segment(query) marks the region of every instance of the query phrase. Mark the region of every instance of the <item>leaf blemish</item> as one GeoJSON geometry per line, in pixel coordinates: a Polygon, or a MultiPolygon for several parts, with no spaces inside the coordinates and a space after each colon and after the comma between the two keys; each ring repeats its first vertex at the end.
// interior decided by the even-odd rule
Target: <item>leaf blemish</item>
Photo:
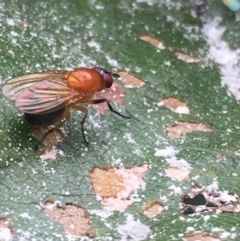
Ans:
{"type": "Polygon", "coordinates": [[[51,200],[45,200],[41,205],[43,211],[45,215],[59,223],[63,228],[66,234],[75,237],[79,237],[86,236],[91,237],[91,231],[92,227],[91,222],[87,215],[87,211],[80,205],[78,204],[68,203],[62,204],[58,202],[51,200]]]}
{"type": "MultiPolygon", "coordinates": [[[[61,152],[62,151],[57,150],[55,146],[56,144],[62,142],[66,134],[62,128],[59,129],[49,134],[48,135],[43,141],[42,143],[43,145],[43,149],[41,150],[40,157],[42,161],[50,160],[54,160],[57,158],[58,154],[62,155],[61,152]]],[[[36,127],[34,125],[31,131],[31,135],[37,139],[39,141],[41,141],[46,132],[55,127],[51,126],[45,127],[36,127]]]]}
{"type": "MultiPolygon", "coordinates": [[[[105,99],[110,102],[114,102],[118,104],[119,105],[125,105],[125,92],[124,88],[120,85],[115,83],[114,82],[110,89],[106,89],[100,92],[96,92],[93,97],[93,99],[105,99]]],[[[90,106],[97,111],[102,115],[106,115],[109,111],[109,109],[107,103],[102,103],[100,104],[91,104],[90,106]]]]}
{"type": "Polygon", "coordinates": [[[179,59],[187,63],[202,63],[202,59],[201,58],[187,53],[181,50],[173,50],[172,53],[179,59]]]}
{"type": "Polygon", "coordinates": [[[162,41],[156,38],[154,38],[150,36],[144,35],[145,36],[141,36],[140,39],[147,42],[156,47],[160,49],[165,49],[165,47],[162,41]]]}
{"type": "Polygon", "coordinates": [[[186,169],[181,169],[177,167],[173,166],[170,166],[165,169],[165,176],[172,178],[174,180],[183,181],[189,178],[190,172],[190,170],[186,169]]]}
{"type": "Polygon", "coordinates": [[[209,233],[197,232],[199,233],[189,234],[191,235],[186,235],[184,238],[185,241],[221,241],[221,239],[214,235],[208,234],[209,233]]]}
{"type": "Polygon", "coordinates": [[[0,219],[0,240],[12,240],[12,239],[14,235],[14,233],[11,222],[8,216],[1,216],[0,219]]]}
{"type": "Polygon", "coordinates": [[[173,97],[169,97],[169,98],[162,99],[158,104],[158,106],[164,106],[168,108],[174,112],[181,114],[189,114],[190,112],[190,111],[186,103],[177,99],[173,97]]]}
{"type": "Polygon", "coordinates": [[[208,192],[206,188],[199,186],[201,185],[196,184],[192,186],[190,194],[186,194],[181,197],[181,201],[182,207],[181,212],[184,214],[202,213],[209,212],[224,213],[222,212],[233,213],[239,213],[240,211],[240,205],[236,203],[238,203],[240,199],[239,195],[231,192],[226,191],[222,191],[208,192]]]}
{"type": "Polygon", "coordinates": [[[211,132],[212,130],[209,125],[203,123],[197,122],[180,121],[176,121],[173,125],[166,125],[165,127],[165,131],[169,138],[174,139],[180,138],[184,136],[185,134],[193,132],[211,132]]]}
{"type": "MultiPolygon", "coordinates": [[[[95,167],[91,172],[90,177],[91,175],[92,185],[95,193],[101,197],[101,201],[103,205],[108,206],[112,210],[123,211],[136,200],[136,197],[132,198],[131,194],[141,187],[144,188],[144,183],[143,179],[148,169],[146,165],[141,166],[135,166],[131,168],[123,168],[125,167],[117,168],[113,167],[105,168],[101,168],[95,167]]],[[[134,195],[136,196],[136,192],[134,195]]]]}
{"type": "Polygon", "coordinates": [[[119,71],[118,73],[122,79],[124,84],[126,88],[138,88],[142,87],[145,83],[144,81],[130,73],[126,71],[119,71]]]}
{"type": "Polygon", "coordinates": [[[141,222],[138,218],[138,220],[134,220],[134,217],[130,214],[126,214],[127,218],[126,222],[122,225],[119,225],[117,229],[118,233],[122,236],[121,240],[136,240],[140,241],[141,240],[146,240],[146,239],[151,232],[151,229],[146,225],[142,223],[141,222]]]}
{"type": "Polygon", "coordinates": [[[160,202],[156,200],[154,201],[152,201],[148,203],[142,208],[141,212],[146,216],[151,219],[161,216],[162,214],[166,209],[164,205],[160,202]]]}

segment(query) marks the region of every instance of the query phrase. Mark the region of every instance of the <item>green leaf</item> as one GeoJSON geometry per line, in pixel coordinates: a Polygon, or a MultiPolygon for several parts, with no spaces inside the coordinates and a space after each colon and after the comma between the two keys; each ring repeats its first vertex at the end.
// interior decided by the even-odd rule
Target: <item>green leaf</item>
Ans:
{"type": "MultiPolygon", "coordinates": [[[[219,189],[240,193],[239,178],[240,174],[239,167],[239,106],[237,100],[221,84],[221,68],[216,60],[209,59],[210,47],[203,30],[205,25],[195,16],[188,1],[112,1],[108,0],[90,1],[59,1],[55,0],[45,1],[24,0],[20,2],[13,0],[3,0],[1,4],[0,33],[0,72],[2,84],[11,77],[31,72],[59,69],[71,69],[82,66],[92,67],[98,65],[109,70],[127,70],[144,80],[145,84],[140,88],[126,88],[126,108],[113,104],[114,109],[132,116],[130,120],[121,118],[113,113],[103,116],[91,109],[85,125],[87,137],[90,143],[87,147],[83,141],[80,126],[82,114],[72,111],[72,119],[63,126],[68,136],[56,147],[65,154],[52,161],[41,161],[39,155],[32,150],[37,142],[30,134],[31,128],[15,108],[13,103],[1,95],[0,154],[1,177],[0,186],[0,215],[6,215],[10,218],[15,234],[13,240],[68,240],[62,228],[58,223],[45,216],[41,209],[40,203],[48,198],[64,203],[71,202],[80,204],[86,208],[93,223],[93,233],[97,240],[121,240],[121,235],[118,228],[131,218],[149,227],[151,232],[145,240],[183,240],[183,236],[198,231],[219,235],[228,235],[227,240],[238,240],[240,231],[238,223],[239,214],[226,213],[222,214],[210,213],[186,216],[181,213],[180,200],[182,195],[188,193],[194,181],[205,187],[217,182],[219,189]],[[125,212],[112,212],[110,216],[104,219],[99,216],[100,211],[107,213],[93,191],[89,172],[95,167],[122,166],[129,167],[146,164],[149,169],[144,179],[146,185],[144,189],[137,190],[138,201],[128,207],[125,212]],[[179,139],[170,139],[165,131],[165,125],[171,125],[180,120],[207,124],[212,128],[212,132],[196,132],[190,133],[179,139]],[[169,159],[178,163],[182,159],[191,165],[191,175],[186,181],[179,182],[166,176],[164,171],[169,165],[169,159]],[[158,200],[168,208],[161,217],[151,220],[141,214],[141,208],[151,200],[158,200]],[[191,114],[179,114],[158,105],[159,100],[172,96],[187,104],[191,114]],[[204,63],[187,63],[177,58],[173,53],[174,48],[202,58],[204,63]],[[166,49],[160,49],[140,39],[144,34],[162,41],[166,49]],[[171,147],[175,150],[175,154],[159,156],[155,153],[171,147]]],[[[216,15],[221,18],[220,25],[226,29],[222,38],[234,50],[239,49],[238,24],[234,14],[219,1],[208,2],[206,16],[211,23],[216,15]]],[[[239,63],[235,66],[239,72],[239,63]]]]}

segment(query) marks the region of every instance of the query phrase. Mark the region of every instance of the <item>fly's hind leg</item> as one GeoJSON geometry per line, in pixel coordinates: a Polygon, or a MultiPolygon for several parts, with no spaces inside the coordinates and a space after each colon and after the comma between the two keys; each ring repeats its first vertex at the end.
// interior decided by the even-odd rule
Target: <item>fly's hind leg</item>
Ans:
{"type": "Polygon", "coordinates": [[[86,120],[88,114],[88,110],[85,108],[81,106],[77,106],[77,105],[72,104],[68,106],[70,107],[68,108],[76,109],[74,110],[80,111],[84,113],[84,117],[82,119],[80,123],[81,123],[81,128],[83,139],[86,144],[89,144],[87,140],[86,141],[86,137],[84,131],[84,124],[86,120]]]}
{"type": "Polygon", "coordinates": [[[60,128],[64,125],[67,120],[65,120],[60,122],[56,125],[56,126],[47,131],[43,136],[38,142],[34,149],[36,151],[37,151],[39,147],[43,142],[49,134],[53,133],[54,131],[58,131],[60,135],[63,133],[60,133],[59,128],[60,128]]]}

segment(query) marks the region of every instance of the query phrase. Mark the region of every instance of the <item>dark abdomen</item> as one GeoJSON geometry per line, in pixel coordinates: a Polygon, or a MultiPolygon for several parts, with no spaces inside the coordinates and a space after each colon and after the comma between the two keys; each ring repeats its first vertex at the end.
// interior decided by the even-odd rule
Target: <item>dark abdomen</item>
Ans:
{"type": "Polygon", "coordinates": [[[64,107],[56,111],[50,113],[44,114],[36,114],[38,115],[24,113],[24,118],[25,116],[26,121],[33,125],[38,126],[47,126],[51,125],[55,123],[61,119],[65,111],[66,107],[64,107]]]}

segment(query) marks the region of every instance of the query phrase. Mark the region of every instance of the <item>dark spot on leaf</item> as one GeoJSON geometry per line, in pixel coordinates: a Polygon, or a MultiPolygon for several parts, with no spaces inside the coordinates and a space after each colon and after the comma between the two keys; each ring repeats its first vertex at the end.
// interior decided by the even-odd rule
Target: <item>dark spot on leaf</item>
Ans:
{"type": "Polygon", "coordinates": [[[181,198],[182,207],[181,211],[185,214],[199,213],[208,212],[215,212],[222,213],[220,212],[236,213],[240,212],[240,205],[236,203],[239,201],[239,195],[237,194],[224,191],[222,193],[221,191],[217,192],[207,192],[205,189],[198,185],[193,185],[190,193],[185,195],[181,198]]]}
{"type": "Polygon", "coordinates": [[[205,205],[207,201],[206,200],[204,196],[202,195],[204,194],[197,194],[197,195],[192,198],[191,198],[187,195],[184,196],[182,200],[182,201],[184,204],[195,205],[195,206],[200,205],[205,205]]]}

